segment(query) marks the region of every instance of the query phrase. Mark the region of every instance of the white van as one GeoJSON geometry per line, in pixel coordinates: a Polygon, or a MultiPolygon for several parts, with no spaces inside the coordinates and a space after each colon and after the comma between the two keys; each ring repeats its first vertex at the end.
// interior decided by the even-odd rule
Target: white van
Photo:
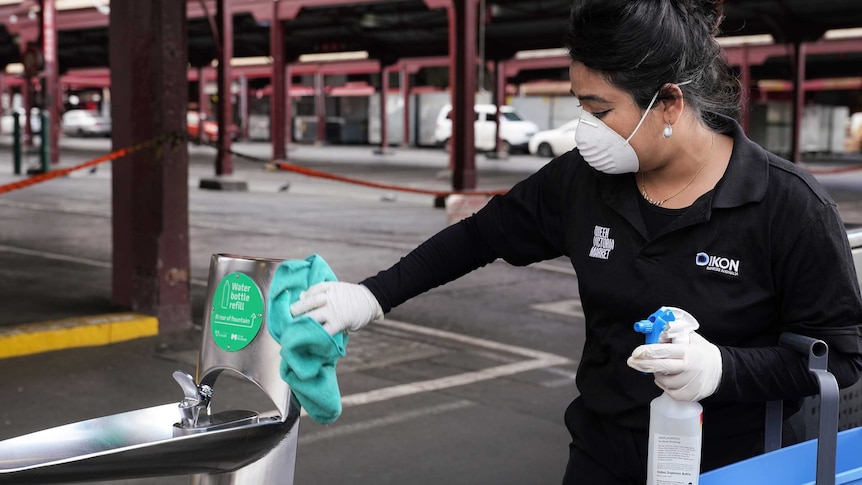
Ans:
{"type": "MultiPolygon", "coordinates": [[[[512,106],[501,106],[501,122],[500,134],[504,152],[520,151],[525,153],[530,139],[538,130],[537,125],[519,115],[512,106]]],[[[496,125],[496,106],[492,104],[478,104],[474,106],[475,116],[474,128],[475,146],[478,151],[491,151],[495,149],[496,125]]],[[[440,110],[436,122],[434,138],[438,145],[448,146],[452,133],[452,106],[447,104],[440,110]]]]}

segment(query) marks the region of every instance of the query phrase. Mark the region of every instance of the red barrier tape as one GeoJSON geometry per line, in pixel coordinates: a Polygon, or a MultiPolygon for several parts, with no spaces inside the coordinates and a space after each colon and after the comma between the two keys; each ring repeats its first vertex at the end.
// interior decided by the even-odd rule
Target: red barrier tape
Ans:
{"type": "MultiPolygon", "coordinates": [[[[413,188],[374,182],[343,176],[308,168],[285,162],[275,162],[232,151],[227,152],[239,157],[255,161],[263,162],[280,170],[294,172],[307,176],[337,181],[374,188],[443,197],[451,195],[472,195],[491,196],[505,194],[508,190],[490,191],[445,191],[413,188]]],[[[175,142],[179,140],[185,141],[187,136],[183,133],[167,133],[148,141],[115,151],[103,156],[75,166],[32,176],[28,179],[0,186],[0,194],[13,191],[66,175],[72,172],[97,165],[108,161],[112,161],[169,139],[175,142]]],[[[804,165],[800,166],[814,175],[834,174],[862,170],[862,165],[857,165],[830,169],[814,170],[804,165]]],[[[218,145],[210,144],[214,148],[218,149],[218,145]]]]}
{"type": "MultiPolygon", "coordinates": [[[[412,193],[432,195],[438,197],[445,197],[451,195],[469,195],[492,196],[505,194],[509,190],[487,191],[447,191],[424,189],[419,189],[394,185],[378,183],[334,174],[304,167],[286,162],[278,162],[233,151],[228,149],[227,153],[249,160],[265,163],[270,167],[273,167],[279,170],[294,172],[307,176],[337,181],[375,188],[412,193]]],[[[220,149],[216,144],[210,143],[206,144],[220,151],[220,149]]]]}
{"type": "Polygon", "coordinates": [[[178,135],[169,133],[125,148],[120,149],[98,158],[82,163],[78,165],[35,175],[23,180],[0,186],[0,194],[11,192],[17,190],[60,177],[65,176],[72,172],[95,166],[102,163],[118,159],[148,147],[156,145],[167,139],[176,139],[178,135]]]}
{"type": "Polygon", "coordinates": [[[439,197],[444,197],[450,195],[479,195],[490,196],[503,194],[508,191],[444,191],[412,188],[372,182],[333,174],[303,167],[285,162],[276,162],[272,165],[281,170],[295,172],[303,175],[349,183],[364,186],[382,189],[413,193],[432,195],[439,197]]]}
{"type": "MultiPolygon", "coordinates": [[[[277,162],[236,152],[229,150],[228,153],[246,159],[265,163],[269,166],[284,171],[288,171],[298,173],[307,176],[343,182],[363,186],[382,189],[412,193],[432,195],[436,197],[445,197],[451,195],[470,195],[491,196],[504,194],[509,190],[489,191],[447,191],[424,189],[420,189],[380,183],[338,175],[308,168],[286,162],[277,162]]],[[[208,144],[218,150],[218,146],[214,144],[208,144]]]]}

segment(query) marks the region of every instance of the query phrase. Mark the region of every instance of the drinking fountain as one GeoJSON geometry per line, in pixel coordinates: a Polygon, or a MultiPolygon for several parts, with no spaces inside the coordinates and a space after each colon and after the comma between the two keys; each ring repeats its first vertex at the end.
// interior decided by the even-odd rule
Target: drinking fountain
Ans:
{"type": "Polygon", "coordinates": [[[189,475],[191,485],[258,485],[264,483],[289,485],[293,483],[300,410],[291,400],[289,387],[280,376],[280,345],[268,334],[266,304],[272,277],[282,260],[215,253],[211,258],[200,350],[197,363],[197,379],[182,371],[175,371],[172,376],[179,386],[180,401],[72,423],[0,441],[0,484],[46,484],[189,475]],[[237,409],[212,412],[212,402],[218,400],[217,379],[226,371],[249,381],[261,389],[272,402],[273,408],[260,411],[237,409]]]}

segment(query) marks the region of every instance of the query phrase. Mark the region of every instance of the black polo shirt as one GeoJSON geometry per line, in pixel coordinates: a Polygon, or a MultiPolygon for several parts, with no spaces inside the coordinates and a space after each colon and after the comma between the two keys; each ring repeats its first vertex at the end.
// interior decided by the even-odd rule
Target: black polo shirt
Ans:
{"type": "Polygon", "coordinates": [[[576,271],[586,323],[586,341],[576,379],[586,408],[622,426],[639,429],[648,427],[648,402],[660,393],[651,376],[629,369],[625,360],[645,338],[631,327],[663,305],[684,308],[700,321],[699,334],[721,348],[723,376],[717,394],[704,400],[704,435],[729,435],[763,427],[764,400],[793,399],[816,392],[816,384],[807,371],[807,362],[794,352],[776,346],[779,333],[793,331],[825,340],[830,346],[830,368],[844,387],[857,381],[862,363],[862,304],[846,234],[832,199],[810,174],[768,152],[746,138],[738,126],[731,134],[735,145],[728,168],[717,186],[651,237],[643,221],[634,175],[607,175],[590,168],[576,150],[557,158],[502,196],[495,197],[477,214],[439,233],[388,270],[364,281],[386,310],[415,295],[456,278],[499,257],[517,266],[566,255],[576,271]]]}

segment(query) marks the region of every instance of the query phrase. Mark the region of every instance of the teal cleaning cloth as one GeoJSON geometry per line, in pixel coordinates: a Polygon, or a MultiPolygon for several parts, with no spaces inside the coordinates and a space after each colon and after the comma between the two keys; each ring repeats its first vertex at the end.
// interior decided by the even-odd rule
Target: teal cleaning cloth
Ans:
{"type": "Polygon", "coordinates": [[[300,293],[316,283],[338,280],[329,266],[320,256],[315,254],[304,260],[285,260],[276,270],[271,282],[267,310],[267,327],[272,336],[281,346],[280,374],[289,386],[295,399],[314,421],[323,424],[332,423],[341,415],[342,407],[335,367],[338,359],[346,354],[347,336],[344,332],[331,337],[320,323],[307,316],[292,317],[289,306],[299,298],[300,293]]]}

